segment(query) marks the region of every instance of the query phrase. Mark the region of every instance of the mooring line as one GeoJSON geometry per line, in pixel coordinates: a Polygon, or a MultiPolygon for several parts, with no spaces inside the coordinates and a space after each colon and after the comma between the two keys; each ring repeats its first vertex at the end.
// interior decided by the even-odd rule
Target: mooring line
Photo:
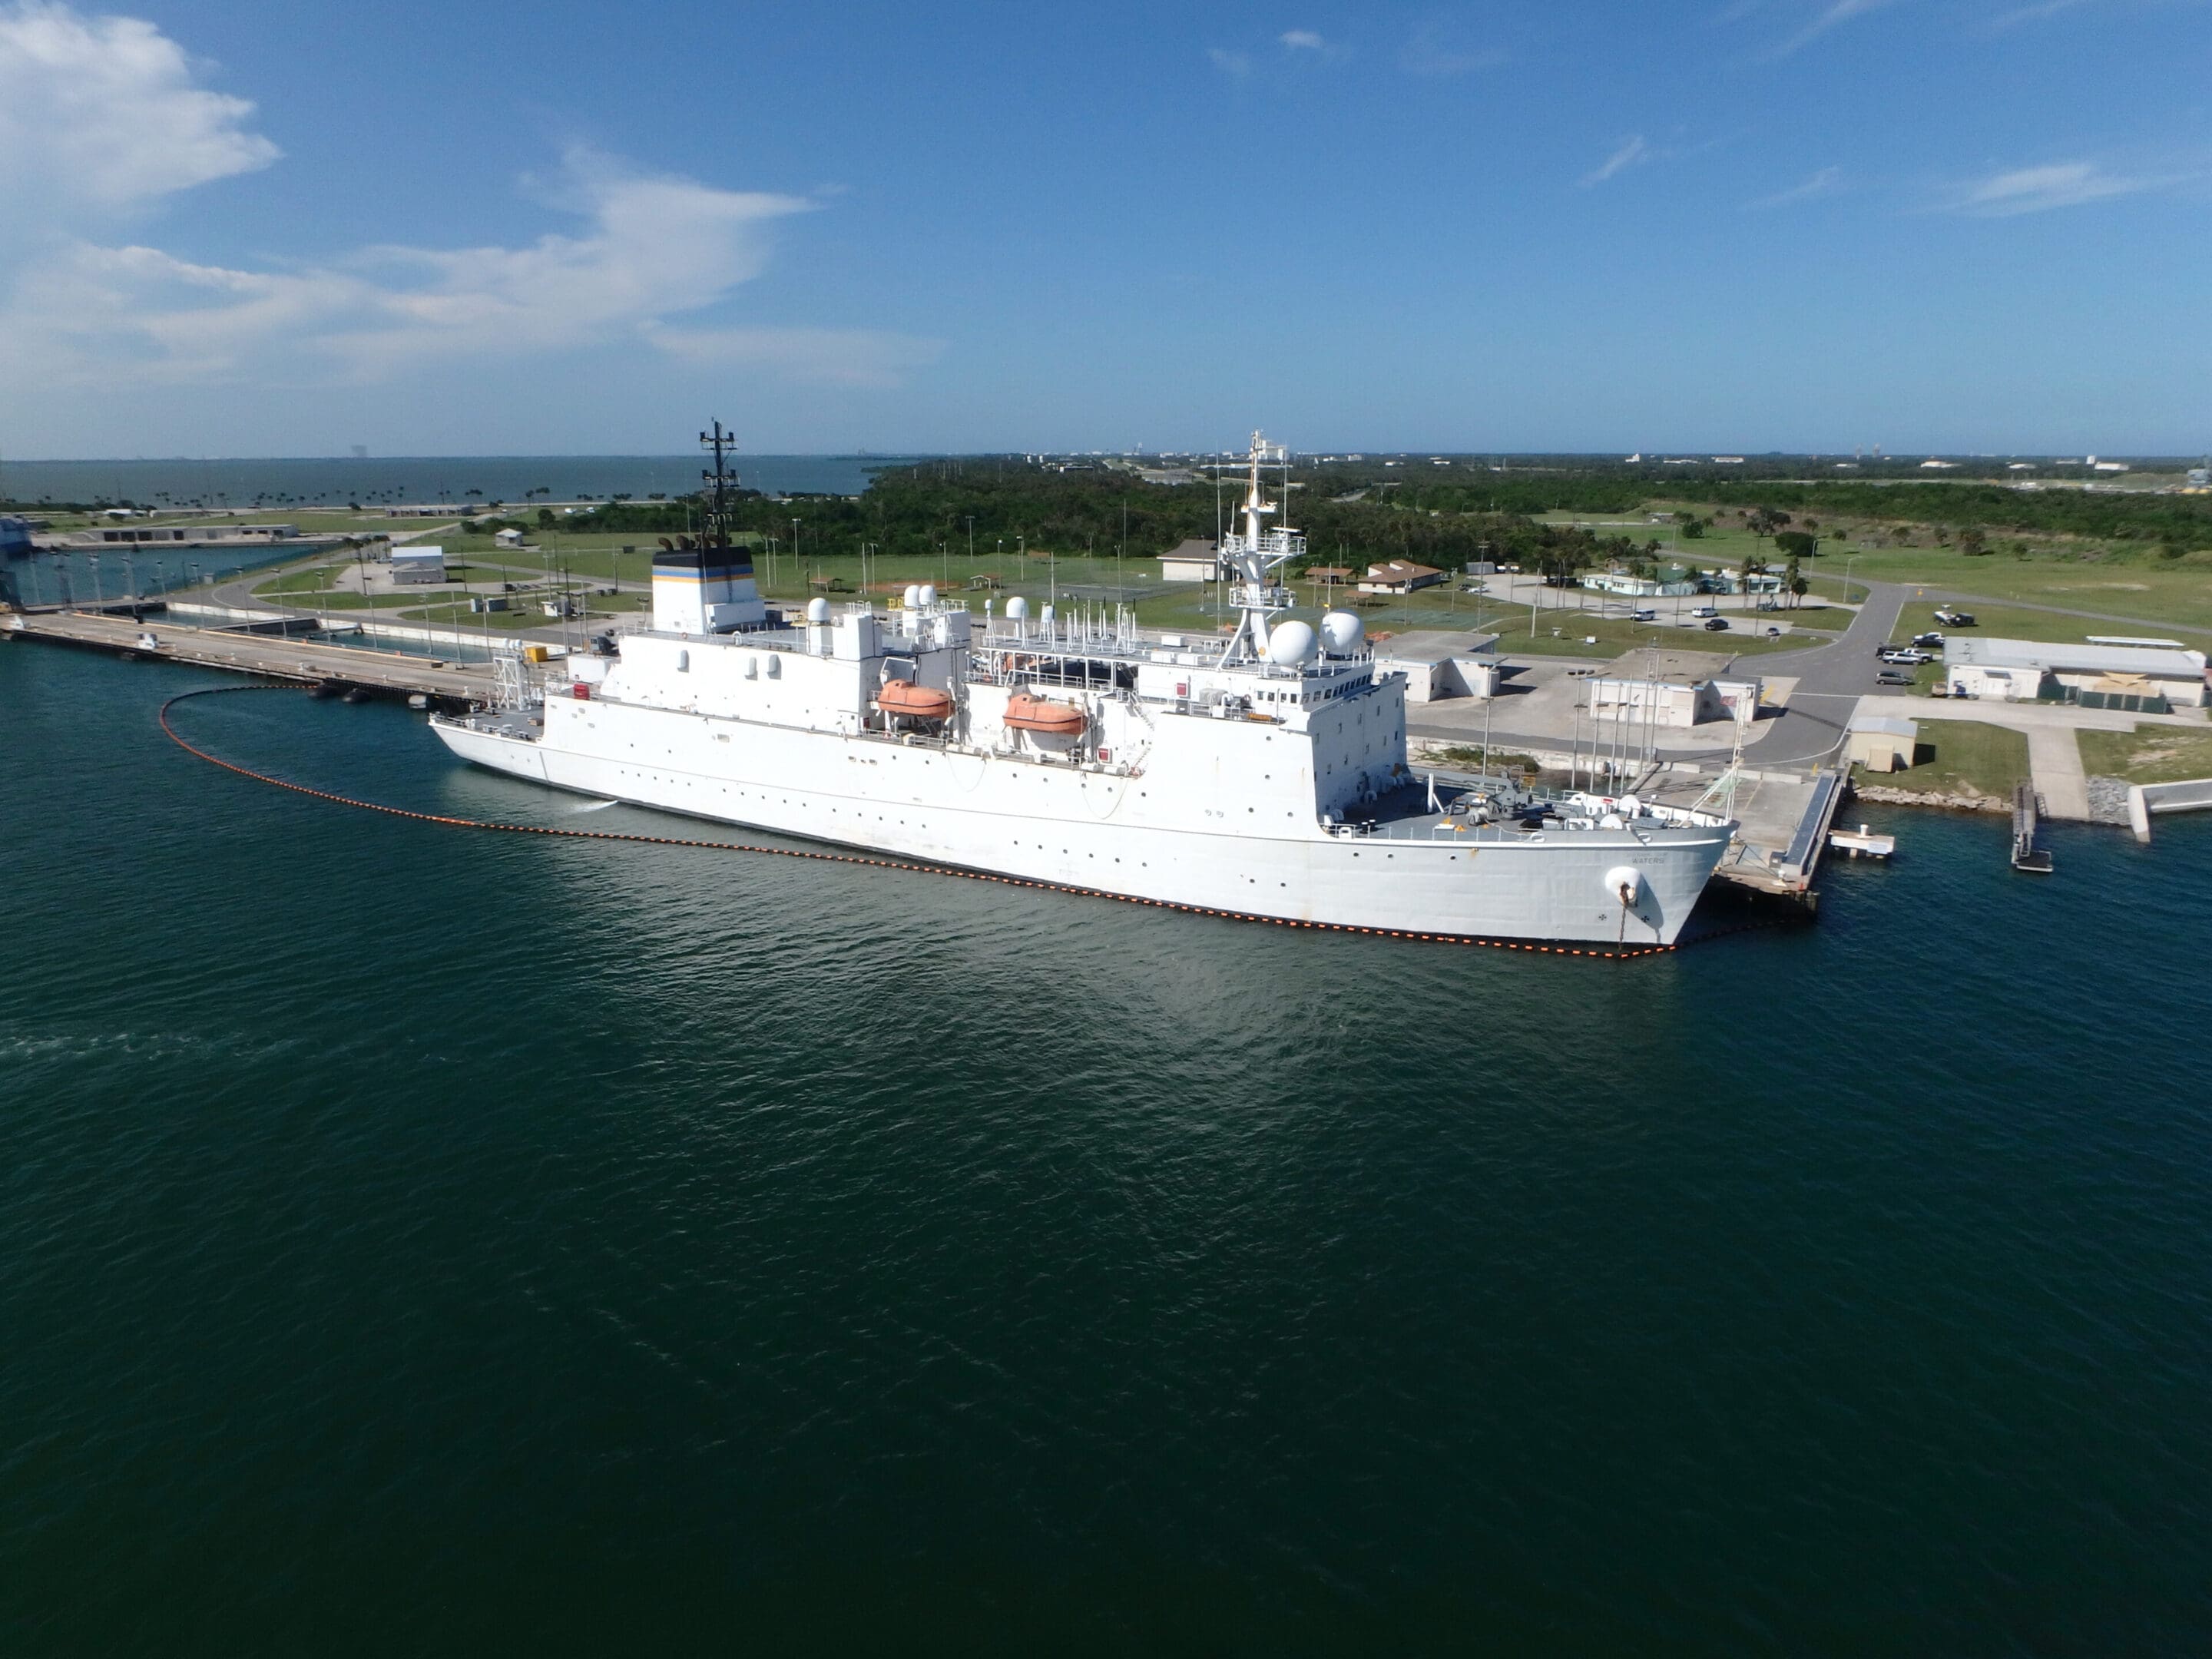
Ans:
{"type": "Polygon", "coordinates": [[[946,866],[923,864],[839,852],[497,822],[424,812],[336,793],[269,775],[222,758],[194,744],[176,731],[168,716],[175,706],[195,698],[244,692],[300,690],[307,688],[280,683],[201,688],[173,696],[161,706],[158,719],[164,733],[186,752],[220,769],[265,785],[335,805],[441,827],[566,839],[609,842],[769,855],[948,877],[1096,897],[1212,917],[1285,927],[1540,953],[1624,960],[1675,951],[1680,943],[1618,949],[1594,949],[1278,918],[946,866]]]}

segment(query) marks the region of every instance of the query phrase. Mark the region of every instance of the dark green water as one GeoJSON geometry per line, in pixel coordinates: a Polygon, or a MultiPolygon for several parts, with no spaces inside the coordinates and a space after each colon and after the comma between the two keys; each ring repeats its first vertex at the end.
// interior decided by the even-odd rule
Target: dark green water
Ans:
{"type": "MultiPolygon", "coordinates": [[[[0,1049],[0,1644],[9,1654],[609,1651],[2150,1653],[2203,1651],[2212,1625],[2212,1117],[2205,1091],[2212,821],[2168,820],[2148,851],[2113,831],[2058,833],[2054,878],[2012,876],[2001,823],[1899,814],[1897,863],[1834,872],[1821,924],[1614,965],[1306,934],[948,879],[786,860],[438,831],[285,796],[191,761],[158,734],[155,704],[199,676],[23,645],[0,646],[0,830],[9,952],[0,1049]]],[[[615,829],[656,822],[458,769],[405,713],[270,694],[188,703],[179,724],[237,758],[387,800],[615,829]]]]}

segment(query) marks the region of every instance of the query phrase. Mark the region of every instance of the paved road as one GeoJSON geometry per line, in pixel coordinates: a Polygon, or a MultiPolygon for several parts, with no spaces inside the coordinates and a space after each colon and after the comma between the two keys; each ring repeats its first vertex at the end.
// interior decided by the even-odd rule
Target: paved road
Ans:
{"type": "MultiPolygon", "coordinates": [[[[1797,683],[1782,717],[1759,738],[1753,753],[1760,768],[1812,764],[1827,757],[1838,748],[1858,697],[1877,690],[1876,676],[1881,666],[1875,651],[1893,637],[1906,593],[1902,585],[1868,582],[1869,597],[1846,631],[1832,644],[1806,651],[1773,653],[1756,659],[1759,671],[1764,678],[1796,677],[1797,683]]],[[[1729,750],[1717,749],[1689,758],[1705,760],[1726,759],[1729,750]]]]}
{"type": "MultiPolygon", "coordinates": [[[[1857,697],[1876,690],[1877,647],[1891,638],[1905,598],[1905,588],[1894,584],[1867,583],[1869,596],[1843,635],[1832,642],[1801,650],[1764,653],[1741,660],[1741,665],[1768,679],[1793,678],[1797,681],[1784,714],[1765,724],[1747,756],[1760,768],[1811,765],[1837,750],[1857,697]]],[[[1499,728],[1491,736],[1493,747],[1504,750],[1556,750],[1564,746],[1558,736],[1534,736],[1499,728]]],[[[1415,714],[1408,719],[1407,732],[1413,737],[1463,744],[1469,741],[1470,728],[1463,724],[1425,723],[1415,714]]],[[[1710,763],[1727,761],[1732,750],[1719,747],[1701,750],[1667,750],[1666,759],[1710,763]]],[[[1513,720],[1512,702],[1502,699],[1496,712],[1505,726],[1513,720]]]]}

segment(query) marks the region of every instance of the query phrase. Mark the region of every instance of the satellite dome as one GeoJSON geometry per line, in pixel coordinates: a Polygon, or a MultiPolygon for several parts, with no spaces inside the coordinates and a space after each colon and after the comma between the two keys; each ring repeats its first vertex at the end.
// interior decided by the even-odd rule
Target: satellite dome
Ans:
{"type": "Polygon", "coordinates": [[[1270,661],[1279,666],[1291,667],[1299,666],[1311,660],[1317,650],[1315,630],[1310,624],[1295,620],[1283,623],[1272,630],[1267,638],[1267,654],[1270,661]]]}
{"type": "Polygon", "coordinates": [[[830,618],[830,606],[828,599],[819,595],[809,599],[806,607],[805,617],[808,623],[819,624],[829,622],[830,618]]]}
{"type": "Polygon", "coordinates": [[[933,607],[937,603],[938,592],[934,585],[924,583],[919,587],[919,603],[922,608],[933,607]]]}
{"type": "Polygon", "coordinates": [[[903,590],[902,599],[905,608],[911,610],[921,608],[922,589],[917,585],[909,585],[903,590]]]}
{"type": "Polygon", "coordinates": [[[1321,633],[1329,653],[1335,656],[1349,656],[1358,649],[1364,639],[1364,623],[1360,617],[1349,612],[1334,610],[1322,618],[1321,633]]]}
{"type": "Polygon", "coordinates": [[[1030,607],[1026,598],[1016,594],[1006,601],[1006,614],[1010,620],[1024,620],[1029,617],[1030,607]]]}

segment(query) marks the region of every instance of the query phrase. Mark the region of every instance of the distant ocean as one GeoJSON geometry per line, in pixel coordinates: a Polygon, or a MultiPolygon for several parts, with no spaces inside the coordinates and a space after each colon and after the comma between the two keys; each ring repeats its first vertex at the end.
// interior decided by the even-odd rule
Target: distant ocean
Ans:
{"type": "MultiPolygon", "coordinates": [[[[514,456],[362,459],[269,459],[5,461],[0,464],[0,498],[26,502],[127,501],[146,505],[293,506],[328,503],[463,501],[473,491],[481,501],[518,501],[536,489],[553,499],[685,494],[700,484],[702,457],[680,456],[514,456]]],[[[740,455],[734,461],[741,484],[776,495],[794,492],[858,494],[866,489],[872,471],[915,458],[886,456],[740,455]]]]}

